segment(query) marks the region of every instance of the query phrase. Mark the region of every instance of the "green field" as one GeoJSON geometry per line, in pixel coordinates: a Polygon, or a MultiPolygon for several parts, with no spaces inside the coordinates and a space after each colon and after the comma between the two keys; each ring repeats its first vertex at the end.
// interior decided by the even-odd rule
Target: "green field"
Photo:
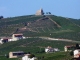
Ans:
{"type": "MultiPolygon", "coordinates": [[[[69,52],[65,53],[66,52],[57,52],[53,53],[39,53],[34,55],[36,56],[38,60],[71,60],[73,56],[70,56],[69,52]]],[[[16,59],[12,58],[7,58],[4,56],[1,57],[0,55],[0,60],[21,60],[21,56],[20,58],[14,58],[16,59]]]]}
{"type": "MultiPolygon", "coordinates": [[[[33,53],[31,54],[36,54],[34,55],[40,59],[45,60],[47,60],[52,59],[50,60],[54,59],[57,60],[61,59],[59,60],[64,59],[62,60],[67,59],[71,59],[71,56],[70,58],[66,58],[71,55],[68,53],[63,52],[64,50],[64,46],[67,45],[75,45],[76,43],[69,42],[55,41],[51,41],[37,38],[28,38],[30,39],[21,40],[14,42],[5,43],[2,45],[0,45],[0,56],[3,55],[4,57],[5,54],[9,55],[7,54],[11,51],[23,51],[28,53],[29,52],[33,53]],[[48,54],[47,55],[44,51],[47,46],[51,46],[53,48],[59,48],[61,52],[57,52],[48,54]],[[64,56],[64,57],[63,58],[63,56],[64,56]],[[45,58],[42,58],[43,57],[45,58]]],[[[6,60],[4,59],[8,60],[8,58],[1,57],[1,59],[3,59],[6,60]]],[[[15,58],[14,60],[16,60],[15,58]]],[[[19,58],[18,57],[18,59],[19,59],[19,58]]]]}

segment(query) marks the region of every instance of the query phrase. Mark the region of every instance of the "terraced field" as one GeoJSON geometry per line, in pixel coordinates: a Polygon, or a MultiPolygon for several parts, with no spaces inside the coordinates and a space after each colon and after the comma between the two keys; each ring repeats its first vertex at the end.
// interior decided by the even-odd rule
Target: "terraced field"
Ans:
{"type": "Polygon", "coordinates": [[[76,19],[67,18],[53,15],[38,16],[32,15],[28,15],[30,16],[24,16],[14,17],[8,18],[0,19],[0,36],[9,36],[9,37],[14,33],[22,33],[27,37],[28,36],[29,37],[44,36],[48,37],[61,38],[67,39],[78,40],[79,42],[80,38],[80,26],[79,25],[80,21],[76,19]]]}

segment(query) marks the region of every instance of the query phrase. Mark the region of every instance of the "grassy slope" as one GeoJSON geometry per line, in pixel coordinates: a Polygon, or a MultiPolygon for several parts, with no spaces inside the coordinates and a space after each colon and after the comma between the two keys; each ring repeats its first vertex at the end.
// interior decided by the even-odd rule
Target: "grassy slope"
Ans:
{"type": "MultiPolygon", "coordinates": [[[[35,54],[35,56],[40,60],[71,60],[72,59],[72,55],[71,57],[69,53],[61,52],[57,52],[55,53],[51,53],[45,54],[47,53],[35,54]],[[44,57],[44,58],[43,59],[43,57],[44,57]]],[[[1,60],[17,60],[22,58],[13,59],[10,59],[3,56],[4,57],[0,57],[1,60]]]]}
{"type": "Polygon", "coordinates": [[[18,17],[10,18],[1,19],[0,22],[0,34],[1,32],[0,36],[8,36],[15,32],[16,30],[16,29],[20,28],[25,27],[25,23],[29,22],[30,21],[34,21],[42,17],[40,16],[22,16],[18,17]]]}
{"type": "Polygon", "coordinates": [[[70,19],[72,22],[80,26],[80,19],[75,20],[77,19],[70,19]]]}
{"type": "MultiPolygon", "coordinates": [[[[42,60],[52,60],[53,59],[58,60],[62,60],[67,59],[65,60],[70,59],[71,59],[71,55],[70,57],[69,53],[61,52],[59,52],[47,54],[43,52],[45,49],[45,47],[50,46],[54,48],[59,48],[62,52],[64,50],[64,46],[67,45],[75,45],[76,43],[67,42],[53,41],[49,41],[36,38],[28,38],[30,39],[21,40],[14,42],[4,43],[6,44],[0,45],[0,58],[0,59],[5,60],[18,60],[16,59],[10,59],[3,57],[1,57],[1,55],[5,56],[4,55],[9,53],[11,51],[19,51],[30,52],[34,54],[35,54],[35,56],[42,60]],[[45,56],[44,57],[44,58],[41,57],[45,56]]],[[[19,59],[19,58],[18,57],[18,59],[19,59]]]]}
{"type": "Polygon", "coordinates": [[[29,31],[24,31],[20,33],[22,33],[26,36],[32,36],[30,37],[39,36],[45,36],[49,37],[62,38],[76,40],[78,40],[79,42],[80,38],[80,27],[78,26],[80,22],[80,21],[75,19],[65,18],[57,16],[51,15],[50,17],[50,15],[46,17],[52,18],[51,19],[57,23],[57,24],[61,26],[62,27],[58,28],[54,27],[51,20],[49,19],[41,19],[42,18],[45,18],[42,16],[35,16],[29,15],[31,16],[24,16],[9,18],[1,19],[0,22],[0,36],[11,36],[14,32],[15,34],[15,31],[19,28],[24,28],[25,27],[25,23],[31,23],[31,25],[30,26],[26,26],[29,28],[36,31],[37,32],[29,31]],[[38,24],[42,24],[40,25],[38,27],[38,24]],[[39,21],[39,19],[40,19],[42,20],[39,21]],[[36,22],[37,20],[38,22],[36,22]],[[40,28],[41,27],[43,28],[40,28]]]}
{"type": "MultiPolygon", "coordinates": [[[[64,52],[64,55],[61,55],[62,53],[49,54],[51,55],[49,57],[49,55],[44,53],[42,54],[37,54],[37,52],[40,52],[44,50],[44,48],[48,46],[57,47],[61,50],[65,50],[62,48],[66,45],[70,45],[74,44],[73,45],[77,43],[62,42],[58,41],[48,41],[40,39],[35,39],[31,38],[33,39],[29,39],[21,40],[16,42],[12,42],[6,43],[2,45],[0,45],[0,55],[8,54],[8,52],[13,51],[17,51],[21,50],[26,52],[30,52],[36,54],[36,56],[44,56],[45,54],[45,59],[43,60],[47,60],[51,59],[52,60],[52,59],[59,60],[60,58],[60,60],[67,58],[65,54],[64,52]],[[62,56],[66,57],[63,59],[63,57],[62,56]],[[57,57],[59,57],[59,59],[58,58],[54,58],[57,57]]],[[[53,28],[52,24],[50,27],[44,28],[44,32],[42,29],[43,28],[39,28],[37,29],[41,32],[36,33],[38,32],[31,32],[27,31],[21,32],[26,36],[32,37],[39,36],[45,36],[49,37],[62,38],[77,40],[80,40],[80,27],[75,24],[77,24],[77,20],[76,22],[70,19],[62,18],[64,17],[52,16],[47,16],[49,17],[59,25],[62,27],[60,28],[53,28]]],[[[25,24],[25,23],[32,22],[33,22],[43,17],[41,16],[22,16],[20,17],[8,18],[0,20],[0,36],[8,36],[15,32],[17,28],[23,28],[25,24]]],[[[0,59],[4,60],[9,60],[7,59],[3,57],[3,58],[0,59]]],[[[15,58],[14,60],[16,60],[15,58]]],[[[79,24],[79,21],[78,22],[79,24]]]]}
{"type": "Polygon", "coordinates": [[[32,38],[28,39],[22,40],[19,41],[6,43],[2,45],[0,45],[0,54],[6,54],[4,53],[8,54],[9,51],[17,51],[21,50],[27,52],[32,52],[33,53],[40,52],[40,47],[42,52],[45,48],[45,47],[50,46],[54,47],[52,48],[56,48],[56,47],[60,49],[60,50],[64,50],[63,46],[64,47],[66,45],[73,45],[71,44],[75,45],[76,43],[67,42],[55,41],[49,41],[36,38],[32,38]]]}
{"type": "MultiPolygon", "coordinates": [[[[31,37],[38,36],[45,36],[49,37],[62,38],[67,39],[78,40],[79,42],[80,38],[80,27],[78,25],[77,26],[73,20],[72,22],[72,19],[65,18],[56,16],[47,16],[49,17],[54,21],[62,27],[60,28],[56,28],[58,29],[53,28],[55,29],[48,27],[48,30],[46,27],[45,32],[35,33],[25,31],[28,33],[24,33],[26,32],[23,33],[27,36],[33,36],[31,37]],[[50,34],[51,34],[51,35],[50,36],[50,34]]],[[[41,30],[40,28],[39,31],[41,30]]],[[[76,19],[76,21],[77,21],[77,20],[76,19]]],[[[78,22],[79,24],[79,21],[78,22]]]]}

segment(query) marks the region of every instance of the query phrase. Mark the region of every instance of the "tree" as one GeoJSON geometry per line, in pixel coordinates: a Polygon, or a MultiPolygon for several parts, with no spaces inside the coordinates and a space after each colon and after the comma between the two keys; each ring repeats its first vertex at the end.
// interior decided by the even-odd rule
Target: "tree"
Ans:
{"type": "Polygon", "coordinates": [[[76,45],[76,49],[79,49],[80,48],[78,42],[76,45]]]}
{"type": "Polygon", "coordinates": [[[46,14],[51,14],[51,12],[46,12],[46,14]]]}
{"type": "Polygon", "coordinates": [[[0,16],[0,19],[4,18],[2,17],[4,16],[0,16]]]}
{"type": "Polygon", "coordinates": [[[27,26],[27,23],[24,23],[24,26],[27,26]]]}
{"type": "Polygon", "coordinates": [[[50,14],[51,14],[51,12],[47,12],[50,14]]]}
{"type": "Polygon", "coordinates": [[[30,58],[32,58],[36,56],[34,54],[30,54],[29,57],[30,58]]]}
{"type": "Polygon", "coordinates": [[[72,50],[70,53],[71,57],[72,56],[74,55],[72,50]]]}

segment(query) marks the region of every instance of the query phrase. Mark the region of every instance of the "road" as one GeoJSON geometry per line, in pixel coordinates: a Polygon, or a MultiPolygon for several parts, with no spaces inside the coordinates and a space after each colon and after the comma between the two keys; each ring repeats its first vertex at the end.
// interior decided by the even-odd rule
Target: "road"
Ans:
{"type": "Polygon", "coordinates": [[[76,41],[67,39],[60,39],[47,37],[39,37],[39,38],[47,40],[57,41],[61,41],[70,42],[80,43],[80,41],[76,41]]]}

